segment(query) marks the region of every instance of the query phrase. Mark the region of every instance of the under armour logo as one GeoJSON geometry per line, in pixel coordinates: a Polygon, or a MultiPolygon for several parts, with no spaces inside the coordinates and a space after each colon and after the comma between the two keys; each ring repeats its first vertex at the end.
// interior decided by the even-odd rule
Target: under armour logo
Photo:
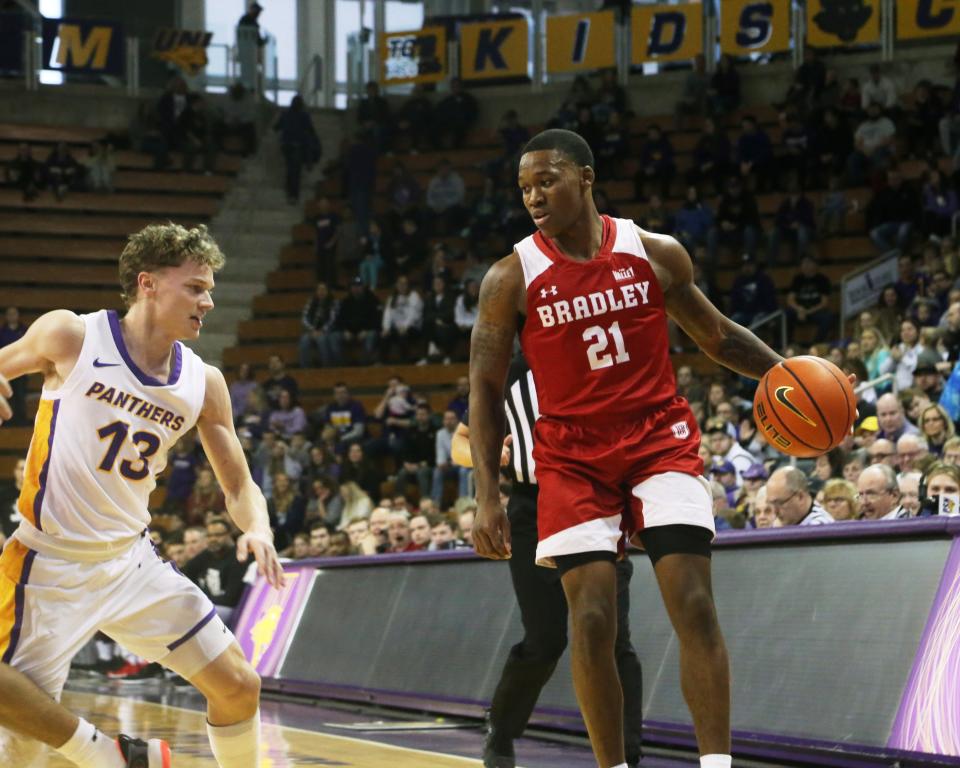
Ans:
{"type": "Polygon", "coordinates": [[[549,295],[556,296],[558,292],[556,287],[554,284],[550,289],[542,288],[540,292],[541,298],[545,298],[549,295]]]}

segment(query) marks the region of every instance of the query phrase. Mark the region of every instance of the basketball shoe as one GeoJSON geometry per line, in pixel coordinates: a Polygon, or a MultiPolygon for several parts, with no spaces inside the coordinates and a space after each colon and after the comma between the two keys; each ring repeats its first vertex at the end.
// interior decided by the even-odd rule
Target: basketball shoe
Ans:
{"type": "Polygon", "coordinates": [[[159,739],[152,739],[146,741],[121,734],[116,741],[121,754],[126,761],[126,768],[171,768],[172,764],[171,752],[167,742],[159,739]]]}

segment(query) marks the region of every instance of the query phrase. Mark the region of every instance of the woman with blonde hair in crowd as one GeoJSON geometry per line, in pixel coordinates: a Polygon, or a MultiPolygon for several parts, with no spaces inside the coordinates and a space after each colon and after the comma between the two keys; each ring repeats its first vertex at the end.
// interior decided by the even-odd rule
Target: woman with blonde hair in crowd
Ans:
{"type": "Polygon", "coordinates": [[[373,509],[373,504],[369,495],[361,489],[357,483],[350,481],[341,484],[339,490],[343,505],[339,526],[339,530],[345,530],[354,521],[358,519],[368,519],[373,509]]]}
{"type": "Polygon", "coordinates": [[[954,436],[946,441],[943,446],[941,459],[942,463],[950,465],[960,465],[960,436],[954,436]]]}
{"type": "Polygon", "coordinates": [[[955,425],[944,408],[938,404],[931,404],[922,409],[918,422],[922,435],[927,441],[930,452],[942,458],[944,451],[944,447],[947,441],[955,436],[955,425]]]}
{"type": "Polygon", "coordinates": [[[855,520],[859,518],[859,505],[856,486],[847,480],[838,478],[834,478],[827,481],[823,488],[823,506],[836,521],[855,520]]]}
{"type": "Polygon", "coordinates": [[[887,372],[890,352],[887,340],[878,328],[868,328],[863,331],[860,338],[861,357],[866,369],[870,381],[887,372]]]}

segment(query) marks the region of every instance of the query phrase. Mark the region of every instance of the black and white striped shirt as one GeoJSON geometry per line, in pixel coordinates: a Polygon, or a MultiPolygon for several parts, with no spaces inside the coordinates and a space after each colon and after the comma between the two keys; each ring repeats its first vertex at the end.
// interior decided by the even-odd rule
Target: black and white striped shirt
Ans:
{"type": "MultiPolygon", "coordinates": [[[[532,373],[522,353],[518,352],[512,360],[508,372],[505,395],[505,411],[512,440],[511,451],[511,462],[508,468],[515,482],[530,484],[536,484],[535,463],[532,455],[534,425],[540,414],[536,390],[532,373]]],[[[469,412],[464,415],[464,423],[469,425],[469,412]]]]}
{"type": "Polygon", "coordinates": [[[505,398],[506,414],[512,438],[511,456],[514,478],[518,483],[537,484],[535,465],[532,453],[534,424],[540,415],[536,389],[532,373],[522,353],[517,353],[511,362],[508,374],[505,398]]]}

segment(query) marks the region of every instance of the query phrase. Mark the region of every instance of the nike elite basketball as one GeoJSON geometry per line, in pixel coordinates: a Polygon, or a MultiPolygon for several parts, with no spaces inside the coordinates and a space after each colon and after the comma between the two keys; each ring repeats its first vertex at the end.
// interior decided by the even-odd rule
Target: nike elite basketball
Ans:
{"type": "Polygon", "coordinates": [[[856,413],[856,398],[847,376],[831,362],[814,356],[799,356],[790,358],[773,367],[761,378],[754,400],[754,415],[757,429],[763,432],[768,442],[785,454],[801,458],[812,458],[824,453],[840,444],[853,425],[856,413]]]}

